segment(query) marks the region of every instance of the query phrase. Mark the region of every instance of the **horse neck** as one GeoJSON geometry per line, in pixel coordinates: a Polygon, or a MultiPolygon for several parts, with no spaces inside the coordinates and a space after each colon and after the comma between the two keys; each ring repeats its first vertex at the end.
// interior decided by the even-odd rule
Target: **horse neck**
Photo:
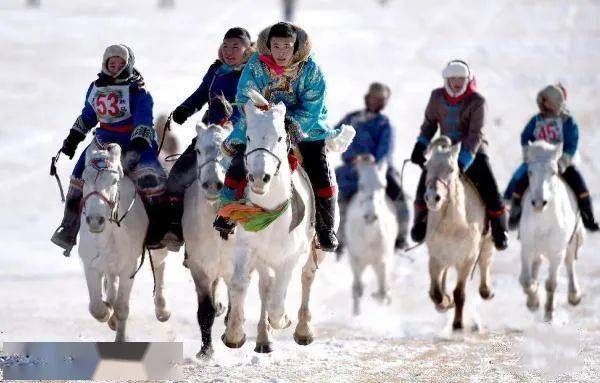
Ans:
{"type": "Polygon", "coordinates": [[[277,175],[273,176],[270,187],[268,192],[262,195],[254,193],[248,185],[247,190],[247,197],[250,202],[269,210],[275,209],[291,198],[291,171],[287,162],[282,164],[277,175]]]}
{"type": "MultiPolygon", "coordinates": [[[[431,215],[432,220],[438,222],[450,222],[454,226],[467,226],[467,207],[465,199],[465,186],[460,178],[456,176],[451,179],[448,183],[448,195],[446,200],[438,212],[434,212],[431,215]]],[[[436,225],[431,225],[432,227],[436,227],[436,225]]]]}

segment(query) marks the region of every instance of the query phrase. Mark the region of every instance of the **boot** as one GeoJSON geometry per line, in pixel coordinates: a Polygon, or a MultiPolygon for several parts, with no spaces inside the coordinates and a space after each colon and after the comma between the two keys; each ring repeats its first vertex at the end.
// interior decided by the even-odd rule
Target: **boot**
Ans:
{"type": "Polygon", "coordinates": [[[151,250],[160,249],[165,247],[161,242],[164,236],[166,227],[165,222],[166,214],[165,203],[162,196],[149,201],[145,201],[144,203],[149,222],[145,242],[145,247],[151,250]]]}
{"type": "Polygon", "coordinates": [[[414,215],[413,226],[410,233],[413,241],[417,243],[420,243],[424,241],[426,235],[427,223],[428,209],[425,207],[415,205],[415,210],[414,215]]]}
{"type": "Polygon", "coordinates": [[[521,202],[521,198],[513,197],[511,204],[510,210],[509,223],[509,228],[512,232],[513,231],[517,229],[520,221],[522,211],[521,202]]]}
{"type": "Polygon", "coordinates": [[[495,245],[496,249],[501,251],[507,249],[509,241],[508,237],[507,220],[508,220],[506,210],[502,214],[496,215],[489,215],[493,240],[495,245]]]}
{"type": "Polygon", "coordinates": [[[67,257],[70,256],[71,249],[76,243],[76,239],[80,226],[80,205],[82,197],[82,189],[70,187],[66,200],[64,214],[61,224],[56,230],[51,238],[51,242],[64,249],[63,255],[67,257]]]}
{"type": "Polygon", "coordinates": [[[177,252],[183,244],[184,242],[182,230],[183,202],[183,196],[176,195],[172,195],[168,197],[169,203],[169,208],[167,214],[168,218],[166,232],[162,240],[162,244],[166,246],[171,251],[177,252]]]}
{"type": "Polygon", "coordinates": [[[221,237],[225,240],[227,240],[229,235],[235,232],[236,223],[228,219],[218,215],[213,223],[213,227],[219,232],[221,237]]]}
{"type": "Polygon", "coordinates": [[[600,227],[593,214],[593,209],[590,196],[589,195],[578,199],[578,204],[583,223],[585,228],[591,232],[596,232],[600,230],[600,227]]]}
{"type": "Polygon", "coordinates": [[[332,252],[336,250],[338,246],[338,241],[334,231],[335,208],[336,202],[336,197],[323,198],[318,196],[315,198],[316,208],[316,231],[320,246],[323,251],[332,252]]]}

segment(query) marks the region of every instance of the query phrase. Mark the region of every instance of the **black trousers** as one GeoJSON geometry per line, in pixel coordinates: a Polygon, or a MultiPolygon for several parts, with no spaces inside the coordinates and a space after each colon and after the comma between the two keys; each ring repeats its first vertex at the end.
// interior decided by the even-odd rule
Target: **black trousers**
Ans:
{"type": "Polygon", "coordinates": [[[196,138],[194,138],[191,143],[176,161],[171,170],[168,176],[167,183],[167,191],[170,196],[176,196],[183,197],[186,188],[190,186],[194,181],[196,174],[194,170],[196,167],[196,154],[195,150],[196,138]]]}
{"type": "MultiPolygon", "coordinates": [[[[492,172],[488,157],[485,153],[478,152],[472,164],[464,174],[473,184],[481,197],[488,212],[497,213],[504,211],[504,204],[502,200],[496,180],[492,172]]],[[[426,205],[424,198],[424,194],[426,189],[426,171],[422,171],[417,190],[417,194],[415,200],[415,205],[422,207],[426,205]]]]}
{"type": "MultiPolygon", "coordinates": [[[[589,190],[581,174],[577,168],[573,164],[572,166],[567,167],[561,175],[561,177],[573,191],[578,199],[584,198],[589,196],[589,190]]],[[[529,177],[524,175],[517,183],[515,189],[515,194],[522,197],[529,185],[529,177]]]]}

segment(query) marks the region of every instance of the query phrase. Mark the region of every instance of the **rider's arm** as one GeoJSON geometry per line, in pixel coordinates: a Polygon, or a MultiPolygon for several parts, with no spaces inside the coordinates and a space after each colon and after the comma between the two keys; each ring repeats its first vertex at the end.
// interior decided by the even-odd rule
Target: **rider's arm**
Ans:
{"type": "Polygon", "coordinates": [[[392,141],[392,128],[390,122],[388,118],[383,115],[379,128],[379,133],[377,146],[375,154],[375,158],[377,163],[388,158],[390,154],[392,141]]]}
{"type": "Polygon", "coordinates": [[[435,108],[434,91],[431,95],[427,106],[425,111],[424,120],[421,126],[420,130],[420,134],[416,140],[420,142],[426,146],[428,146],[431,140],[436,133],[438,128],[438,123],[437,118],[435,114],[435,108]]]}
{"type": "Polygon", "coordinates": [[[467,170],[472,163],[479,148],[483,140],[483,135],[482,130],[485,123],[486,105],[485,99],[481,98],[474,100],[469,118],[469,122],[467,134],[462,142],[458,160],[463,170],[467,170]]]}
{"type": "Polygon", "coordinates": [[[569,116],[564,123],[563,130],[563,140],[564,138],[563,147],[563,153],[568,155],[572,158],[575,154],[577,150],[578,146],[579,136],[579,129],[577,124],[571,116],[569,116]]]}
{"type": "Polygon", "coordinates": [[[95,127],[98,122],[97,116],[95,111],[91,104],[89,103],[88,99],[93,87],[95,86],[93,82],[89,87],[86,93],[84,106],[80,114],[71,128],[85,135],[91,130],[95,127]]]}
{"type": "Polygon", "coordinates": [[[137,88],[135,91],[135,99],[132,112],[134,129],[131,136],[132,141],[137,138],[142,139],[150,146],[156,139],[156,132],[153,126],[153,99],[149,92],[142,88],[137,88]]]}

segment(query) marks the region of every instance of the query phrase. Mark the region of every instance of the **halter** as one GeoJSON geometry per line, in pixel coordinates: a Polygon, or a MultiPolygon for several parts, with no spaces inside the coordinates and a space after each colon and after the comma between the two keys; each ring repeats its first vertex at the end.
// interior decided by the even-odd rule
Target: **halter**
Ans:
{"type": "MultiPolygon", "coordinates": [[[[207,160],[198,166],[197,174],[197,178],[200,178],[201,173],[203,168],[209,164],[212,163],[220,164],[220,159],[222,159],[222,156],[220,151],[218,151],[218,154],[214,157],[207,160]]],[[[200,150],[196,148],[195,150],[198,156],[202,155],[200,150]]]]}
{"type": "Polygon", "coordinates": [[[256,148],[245,154],[244,159],[245,163],[246,162],[249,155],[256,152],[263,151],[267,153],[276,159],[278,162],[274,175],[277,176],[279,172],[282,162],[282,160],[275,153],[268,149],[263,147],[258,147],[260,148],[256,148]]]}
{"type": "MultiPolygon", "coordinates": [[[[97,196],[109,206],[111,210],[111,213],[108,221],[115,223],[119,228],[121,223],[133,207],[136,199],[134,194],[132,201],[123,215],[119,219],[118,215],[120,195],[120,191],[118,188],[115,200],[113,201],[99,191],[94,190],[83,197],[80,203],[80,210],[85,216],[85,205],[88,199],[93,196],[97,196]]],[[[110,168],[110,162],[104,159],[93,159],[90,163],[97,172],[94,182],[94,189],[99,176],[104,172],[119,173],[117,170],[110,168]]]]}

